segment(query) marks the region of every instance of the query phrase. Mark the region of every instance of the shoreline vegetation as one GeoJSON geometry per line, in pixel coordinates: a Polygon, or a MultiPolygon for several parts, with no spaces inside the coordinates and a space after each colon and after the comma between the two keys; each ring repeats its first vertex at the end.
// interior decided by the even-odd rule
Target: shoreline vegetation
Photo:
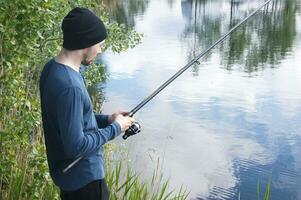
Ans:
{"type": "MultiPolygon", "coordinates": [[[[49,59],[57,54],[60,48],[62,40],[62,34],[60,29],[61,21],[68,11],[75,6],[86,7],[95,11],[104,21],[108,29],[109,37],[106,41],[106,47],[115,52],[121,52],[134,47],[141,42],[142,35],[122,25],[110,20],[105,8],[100,0],[75,0],[71,1],[59,0],[55,1],[39,0],[9,0],[11,1],[0,1],[0,97],[1,108],[0,113],[1,117],[0,124],[0,167],[0,199],[6,200],[27,199],[48,200],[59,199],[59,190],[53,183],[49,175],[45,149],[43,141],[43,135],[40,111],[39,92],[38,86],[39,76],[43,66],[49,59]]],[[[169,190],[167,181],[163,181],[163,175],[155,170],[151,180],[143,180],[127,165],[127,161],[114,161],[106,155],[107,173],[107,180],[111,193],[111,199],[150,199],[154,200],[165,199],[187,199],[189,193],[182,186],[178,192],[169,190]]],[[[83,72],[92,95],[95,111],[100,113],[102,96],[101,91],[96,84],[106,81],[107,75],[102,65],[92,65],[83,72]]],[[[105,146],[106,152],[112,151],[113,142],[105,146]]]]}

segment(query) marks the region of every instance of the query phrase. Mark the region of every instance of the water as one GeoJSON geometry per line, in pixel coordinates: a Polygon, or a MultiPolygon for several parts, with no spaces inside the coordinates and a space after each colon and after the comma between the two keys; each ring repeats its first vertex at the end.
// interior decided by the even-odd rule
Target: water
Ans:
{"type": "MultiPolygon", "coordinates": [[[[263,194],[269,178],[271,178],[271,192],[270,199],[275,200],[301,199],[301,70],[300,66],[301,52],[300,0],[274,0],[268,7],[264,9],[201,60],[201,65],[192,67],[163,91],[134,116],[143,126],[142,133],[127,140],[126,144],[129,148],[132,167],[148,178],[156,166],[156,159],[160,158],[160,165],[165,178],[169,178],[171,187],[177,189],[182,185],[191,190],[190,199],[239,199],[257,199],[256,189],[259,182],[263,194]]],[[[124,53],[115,54],[108,50],[102,58],[111,76],[105,86],[105,95],[104,112],[109,113],[119,110],[129,110],[134,107],[178,70],[263,2],[258,0],[233,1],[227,0],[185,0],[127,0],[123,1],[108,1],[111,17],[144,34],[141,45],[124,53]]]]}

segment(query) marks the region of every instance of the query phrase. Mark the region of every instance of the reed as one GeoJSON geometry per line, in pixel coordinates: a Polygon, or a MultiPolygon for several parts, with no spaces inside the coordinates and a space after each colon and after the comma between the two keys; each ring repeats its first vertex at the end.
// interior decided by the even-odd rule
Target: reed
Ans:
{"type": "MultiPolygon", "coordinates": [[[[0,200],[59,200],[59,190],[53,183],[49,175],[44,149],[42,146],[36,150],[29,149],[17,152],[16,162],[10,169],[10,171],[5,180],[3,175],[0,176],[0,200]]],[[[155,169],[150,180],[143,179],[132,169],[129,166],[125,161],[109,162],[110,167],[107,167],[107,174],[106,178],[108,186],[111,192],[111,200],[123,199],[124,200],[162,200],[172,199],[177,200],[183,200],[187,199],[189,194],[187,190],[181,187],[179,191],[170,191],[168,185],[168,180],[163,182],[163,174],[159,172],[159,168],[155,169]]]]}
{"type": "Polygon", "coordinates": [[[27,149],[22,152],[21,151],[17,152],[17,155],[15,164],[11,166],[9,175],[6,175],[6,180],[4,174],[0,178],[0,199],[7,200],[28,200],[26,199],[36,200],[40,199],[51,200],[59,199],[58,189],[52,182],[49,176],[46,165],[47,165],[46,160],[41,157],[34,154],[27,149]]]}
{"type": "MultiPolygon", "coordinates": [[[[269,178],[266,188],[264,195],[264,196],[263,200],[269,200],[270,192],[271,181],[270,178],[269,178]]],[[[257,196],[258,200],[261,200],[260,196],[261,196],[260,188],[260,184],[258,180],[257,185],[257,196]]]]}
{"type": "Polygon", "coordinates": [[[163,174],[158,171],[158,167],[154,170],[151,179],[151,181],[143,180],[140,178],[139,174],[133,172],[129,165],[125,164],[121,161],[119,161],[115,164],[115,168],[111,168],[111,170],[108,170],[106,179],[109,187],[111,191],[111,200],[137,200],[165,200],[169,199],[176,200],[184,200],[188,198],[189,192],[181,186],[181,188],[177,192],[173,190],[171,192],[169,189],[169,180],[163,181],[163,174]]]}

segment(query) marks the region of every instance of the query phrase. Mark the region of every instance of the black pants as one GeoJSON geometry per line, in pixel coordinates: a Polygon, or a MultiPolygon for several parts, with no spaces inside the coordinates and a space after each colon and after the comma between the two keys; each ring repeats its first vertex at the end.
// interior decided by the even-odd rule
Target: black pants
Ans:
{"type": "Polygon", "coordinates": [[[109,192],[105,179],[100,179],[102,180],[98,180],[94,181],[79,189],[74,191],[65,191],[61,190],[61,192],[60,196],[62,200],[109,200],[109,192]]]}

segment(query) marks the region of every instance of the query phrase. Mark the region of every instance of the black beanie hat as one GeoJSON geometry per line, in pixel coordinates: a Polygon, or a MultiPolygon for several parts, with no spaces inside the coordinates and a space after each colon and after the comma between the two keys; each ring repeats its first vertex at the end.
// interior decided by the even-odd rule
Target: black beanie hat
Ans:
{"type": "Polygon", "coordinates": [[[102,20],[89,10],[85,8],[81,8],[77,7],[70,11],[64,19],[62,23],[63,37],[63,47],[69,50],[74,50],[87,48],[92,46],[104,40],[107,36],[107,32],[102,20]]]}

